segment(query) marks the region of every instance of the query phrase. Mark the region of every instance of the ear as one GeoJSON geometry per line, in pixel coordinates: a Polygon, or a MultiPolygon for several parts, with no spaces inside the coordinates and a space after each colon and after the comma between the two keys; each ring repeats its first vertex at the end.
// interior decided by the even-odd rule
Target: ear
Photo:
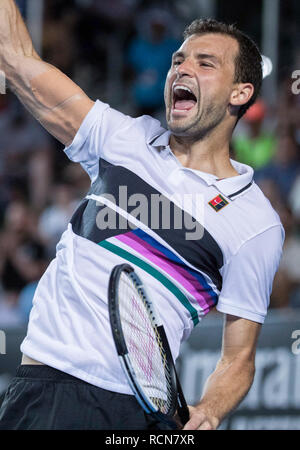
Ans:
{"type": "Polygon", "coordinates": [[[232,92],[230,99],[230,105],[232,106],[239,107],[246,104],[250,100],[254,93],[254,86],[250,83],[238,83],[232,92]]]}

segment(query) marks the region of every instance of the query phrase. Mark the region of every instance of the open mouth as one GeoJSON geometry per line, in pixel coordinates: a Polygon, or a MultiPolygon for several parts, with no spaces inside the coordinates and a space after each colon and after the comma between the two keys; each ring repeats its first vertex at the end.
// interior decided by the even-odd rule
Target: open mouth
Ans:
{"type": "Polygon", "coordinates": [[[186,86],[178,85],[173,88],[173,110],[176,111],[188,111],[192,109],[196,104],[197,103],[197,99],[196,97],[191,90],[187,87],[186,86]]]}

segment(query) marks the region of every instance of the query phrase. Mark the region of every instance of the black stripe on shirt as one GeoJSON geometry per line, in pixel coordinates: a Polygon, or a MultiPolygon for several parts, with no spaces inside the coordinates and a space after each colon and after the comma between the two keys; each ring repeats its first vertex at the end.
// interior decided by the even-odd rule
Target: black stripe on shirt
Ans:
{"type": "Polygon", "coordinates": [[[228,198],[232,200],[234,196],[235,197],[239,195],[251,187],[253,183],[253,181],[250,182],[252,183],[250,183],[246,186],[240,190],[230,195],[228,195],[228,198]]]}
{"type": "MultiPolygon", "coordinates": [[[[223,265],[223,254],[218,244],[206,229],[190,215],[175,204],[133,172],[122,166],[118,166],[101,159],[99,163],[99,176],[92,185],[88,195],[94,194],[101,196],[108,194],[112,195],[115,200],[117,206],[124,210],[123,200],[119,196],[119,187],[124,186],[127,190],[127,199],[136,194],[142,194],[148,199],[147,224],[141,215],[138,220],[151,228],[151,213],[153,214],[151,206],[151,195],[159,195],[163,205],[166,200],[170,208],[170,226],[167,230],[163,224],[161,214],[159,214],[157,227],[153,228],[154,232],[174,249],[183,258],[199,270],[207,274],[220,291],[222,284],[222,279],[219,270],[223,265]],[[186,240],[187,233],[191,233],[192,229],[186,227],[185,223],[192,224],[197,224],[198,227],[202,227],[202,238],[195,240],[186,240]],[[181,214],[182,220],[182,226],[177,229],[173,218],[181,216],[175,214],[181,214]]],[[[117,235],[127,233],[136,227],[130,226],[124,218],[116,213],[116,229],[107,228],[101,230],[97,224],[97,216],[104,207],[109,212],[108,206],[98,204],[93,200],[84,199],[71,219],[72,226],[75,233],[96,243],[117,235]],[[121,223],[123,228],[119,229],[121,223]]],[[[127,206],[127,213],[132,213],[136,206],[127,206]]]]}

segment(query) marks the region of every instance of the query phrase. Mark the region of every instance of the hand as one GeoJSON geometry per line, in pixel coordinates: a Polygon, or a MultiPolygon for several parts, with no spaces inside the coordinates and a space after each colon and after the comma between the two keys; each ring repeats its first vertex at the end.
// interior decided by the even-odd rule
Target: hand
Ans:
{"type": "Polygon", "coordinates": [[[209,416],[208,415],[203,408],[202,409],[200,405],[197,407],[189,406],[190,415],[190,419],[185,425],[182,430],[216,430],[219,424],[219,422],[217,418],[209,416]]]}
{"type": "Polygon", "coordinates": [[[7,64],[8,66],[14,57],[15,59],[18,55],[27,56],[36,56],[35,50],[33,48],[32,41],[20,12],[16,5],[14,0],[0,0],[0,69],[5,70],[7,64]]]}
{"type": "Polygon", "coordinates": [[[1,57],[3,57],[3,52],[9,51],[16,50],[16,43],[18,39],[18,34],[16,25],[17,21],[17,9],[15,4],[13,0],[0,0],[0,39],[1,57]]]}

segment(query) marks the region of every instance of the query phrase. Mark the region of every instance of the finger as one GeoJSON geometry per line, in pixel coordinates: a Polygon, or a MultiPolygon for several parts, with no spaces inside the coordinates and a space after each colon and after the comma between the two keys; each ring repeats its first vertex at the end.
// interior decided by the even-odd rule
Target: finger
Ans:
{"type": "Polygon", "coordinates": [[[197,430],[198,426],[198,424],[194,422],[196,421],[191,420],[187,422],[183,428],[183,431],[188,430],[197,430]]]}
{"type": "Polygon", "coordinates": [[[207,420],[205,421],[199,426],[198,430],[213,430],[213,428],[212,424],[208,421],[207,420]]]}
{"type": "Polygon", "coordinates": [[[205,421],[205,416],[202,414],[193,414],[193,415],[190,419],[185,425],[183,429],[184,430],[197,430],[205,421]]]}

